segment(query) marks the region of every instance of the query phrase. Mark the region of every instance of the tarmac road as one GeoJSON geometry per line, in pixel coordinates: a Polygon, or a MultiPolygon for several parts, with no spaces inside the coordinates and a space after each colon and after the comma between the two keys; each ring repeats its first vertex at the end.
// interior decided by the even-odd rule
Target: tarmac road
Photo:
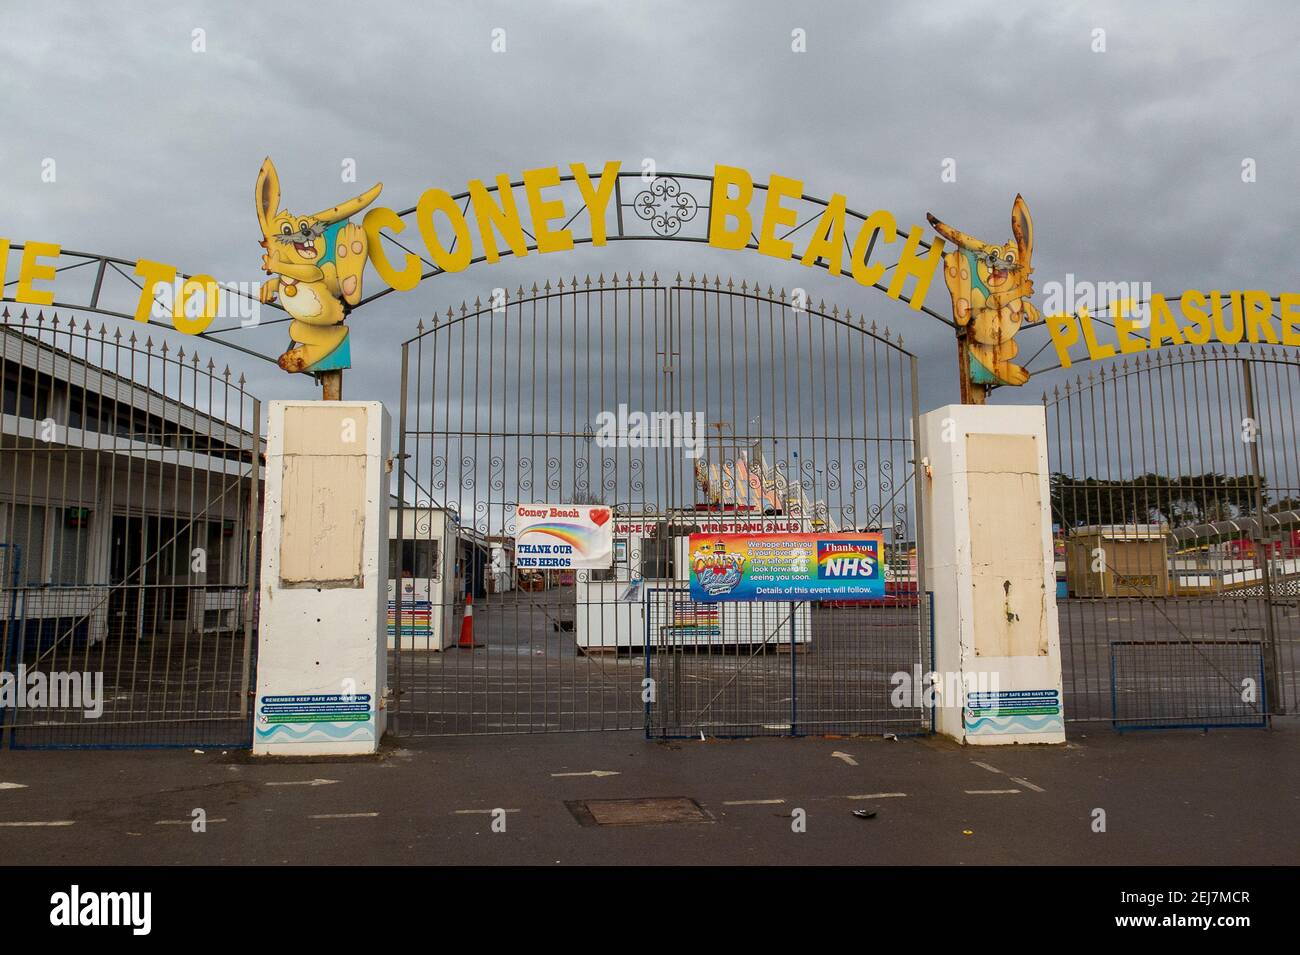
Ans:
{"type": "Polygon", "coordinates": [[[142,751],[0,751],[0,855],[8,865],[179,864],[717,864],[1294,864],[1300,805],[1300,723],[1279,721],[1275,729],[1117,733],[1101,728],[1060,747],[963,748],[939,739],[840,738],[653,743],[634,732],[442,738],[398,741],[375,758],[264,763],[244,752],[142,751]],[[698,802],[704,821],[615,826],[583,826],[566,801],[686,796],[698,802]],[[194,809],[206,812],[207,832],[190,830],[194,809]],[[504,809],[505,832],[492,832],[493,809],[504,809]],[[1105,811],[1106,832],[1092,831],[1097,809],[1105,811]],[[873,819],[854,817],[860,807],[877,811],[873,819]],[[801,809],[806,831],[793,831],[801,809]]]}

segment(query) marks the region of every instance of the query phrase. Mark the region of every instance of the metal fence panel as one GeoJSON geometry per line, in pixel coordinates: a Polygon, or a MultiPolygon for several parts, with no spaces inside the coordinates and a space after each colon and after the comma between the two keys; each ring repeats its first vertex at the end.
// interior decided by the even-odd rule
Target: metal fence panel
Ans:
{"type": "Polygon", "coordinates": [[[252,565],[258,524],[259,404],[227,368],[167,344],[43,315],[13,318],[6,312],[0,327],[0,376],[3,380],[3,426],[0,430],[0,540],[5,568],[0,583],[3,637],[0,643],[0,669],[14,690],[2,710],[4,742],[13,747],[211,745],[248,746],[251,723],[248,699],[255,644],[252,565]]]}
{"type": "Polygon", "coordinates": [[[646,728],[653,735],[926,731],[929,714],[917,699],[893,706],[891,676],[929,665],[929,638],[918,593],[919,535],[913,468],[916,362],[889,333],[836,310],[794,309],[784,295],[718,279],[670,284],[629,276],[536,287],[439,317],[403,346],[398,525],[412,512],[448,526],[441,546],[456,553],[421,570],[396,564],[411,598],[392,603],[395,726],[408,735],[646,728]],[[877,605],[782,603],[694,606],[685,592],[684,540],[692,531],[750,530],[882,530],[891,562],[890,594],[877,605]],[[522,574],[510,557],[517,504],[607,504],[616,523],[613,570],[522,574]],[[456,650],[469,594],[475,647],[456,650]]]}
{"type": "Polygon", "coordinates": [[[1052,496],[1057,538],[1059,604],[1067,719],[1111,721],[1119,728],[1260,724],[1269,715],[1293,711],[1297,701],[1297,595],[1300,591],[1300,465],[1295,446],[1295,407],[1300,361],[1292,348],[1215,348],[1121,361],[1044,396],[1052,445],[1052,496]]]}

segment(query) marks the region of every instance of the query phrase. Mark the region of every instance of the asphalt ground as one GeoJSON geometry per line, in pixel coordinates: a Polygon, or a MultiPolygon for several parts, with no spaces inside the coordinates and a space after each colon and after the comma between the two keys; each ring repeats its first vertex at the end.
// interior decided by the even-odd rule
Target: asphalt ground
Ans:
{"type": "Polygon", "coordinates": [[[982,864],[1029,865],[1270,865],[1295,863],[1300,850],[1300,723],[1277,720],[1274,729],[1078,734],[1063,747],[961,747],[943,739],[822,738],[654,743],[631,731],[416,739],[388,743],[377,757],[265,763],[243,751],[0,751],[0,855],[8,865],[367,864],[573,865],[748,864],[813,865],[982,864]],[[695,821],[585,826],[569,802],[664,797],[692,799],[701,811],[695,821]],[[192,831],[195,809],[206,816],[206,832],[192,831]]]}

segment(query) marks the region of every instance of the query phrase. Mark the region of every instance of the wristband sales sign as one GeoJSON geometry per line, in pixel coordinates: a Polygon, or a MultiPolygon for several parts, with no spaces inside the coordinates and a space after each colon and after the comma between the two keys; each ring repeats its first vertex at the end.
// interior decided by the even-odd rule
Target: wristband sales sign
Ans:
{"type": "Polygon", "coordinates": [[[820,534],[816,533],[770,534],[692,534],[689,541],[691,600],[703,602],[784,600],[819,600],[884,598],[883,537],[877,533],[820,534]]]}
{"type": "Polygon", "coordinates": [[[515,551],[516,568],[535,570],[574,569],[608,569],[612,567],[613,553],[613,525],[611,509],[607,506],[522,504],[516,508],[515,551]]]}

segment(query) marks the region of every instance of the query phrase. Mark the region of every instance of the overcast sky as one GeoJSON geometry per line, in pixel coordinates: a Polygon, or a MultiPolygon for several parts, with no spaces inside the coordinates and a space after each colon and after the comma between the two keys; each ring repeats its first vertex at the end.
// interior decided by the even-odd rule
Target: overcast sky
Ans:
{"type": "MultiPolygon", "coordinates": [[[[1155,291],[1295,287],[1297,129],[1292,108],[1300,79],[1295,8],[1291,3],[833,2],[605,2],[427,3],[61,2],[5,0],[0,43],[0,236],[165,262],[231,282],[262,279],[252,187],[263,156],[275,158],[289,208],[310,212],[353,194],[338,178],[342,159],[355,158],[359,187],[383,180],[382,204],[405,209],[430,185],[461,192],[467,180],[549,165],[619,159],[630,170],[650,156],[661,169],[707,173],[719,162],[800,178],[813,196],[843,192],[854,209],[891,209],[905,228],[929,211],[983,239],[1006,241],[1013,196],[1024,193],[1036,224],[1035,280],[1147,281],[1155,291]],[[807,53],[791,52],[791,30],[806,30],[807,53]],[[957,182],[941,181],[943,159],[956,159],[957,182]],[[506,53],[491,51],[493,28],[506,30],[506,53]],[[56,160],[57,181],[42,183],[42,161],[56,160]],[[1257,163],[1257,182],[1242,183],[1244,158],[1257,163]],[[193,30],[205,30],[206,52],[194,52],[193,30]],[[1097,29],[1105,30],[1105,53],[1093,52],[1097,29]]],[[[951,330],[849,280],[756,255],[671,243],[626,243],[471,268],[387,297],[354,316],[349,397],[379,397],[395,409],[397,348],[419,319],[492,289],[601,270],[719,273],[808,290],[899,330],[923,359],[923,407],[956,400],[951,330]]],[[[249,361],[242,366],[261,397],[309,396],[310,382],[249,361]]],[[[275,355],[286,343],[284,325],[247,336],[250,345],[275,355]]],[[[1039,400],[1041,381],[996,400],[1039,400]]],[[[926,303],[946,313],[948,296],[937,280],[926,303]]],[[[1022,332],[1022,354],[1037,350],[1046,332],[1022,332]]]]}

